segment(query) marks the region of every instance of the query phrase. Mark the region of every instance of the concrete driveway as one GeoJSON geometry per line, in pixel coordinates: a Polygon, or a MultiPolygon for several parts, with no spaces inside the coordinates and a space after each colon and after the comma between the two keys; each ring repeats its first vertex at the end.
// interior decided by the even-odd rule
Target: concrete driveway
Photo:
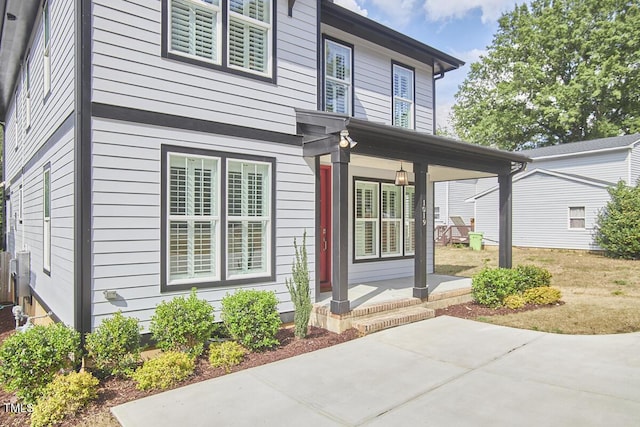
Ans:
{"type": "Polygon", "coordinates": [[[115,407],[111,410],[124,427],[145,426],[434,426],[640,426],[640,333],[603,336],[581,336],[557,335],[490,325],[445,316],[391,329],[330,348],[177,389],[115,407]]]}

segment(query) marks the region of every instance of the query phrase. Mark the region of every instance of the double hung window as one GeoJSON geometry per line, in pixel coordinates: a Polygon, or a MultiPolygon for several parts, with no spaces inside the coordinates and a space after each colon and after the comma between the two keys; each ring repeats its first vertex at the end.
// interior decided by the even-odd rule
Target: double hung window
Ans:
{"type": "Polygon", "coordinates": [[[168,4],[167,12],[168,52],[183,57],[189,58],[227,70],[236,70],[265,77],[272,77],[273,45],[273,0],[165,0],[168,4]]]}
{"type": "Polygon", "coordinates": [[[414,128],[414,70],[397,64],[393,64],[393,126],[402,127],[412,129],[414,128]]]}
{"type": "Polygon", "coordinates": [[[324,47],[324,101],[325,111],[344,114],[351,115],[352,111],[352,47],[325,38],[324,47]]]}
{"type": "Polygon", "coordinates": [[[569,229],[585,229],[586,225],[585,210],[585,206],[579,207],[569,207],[569,229]]]}
{"type": "Polygon", "coordinates": [[[415,239],[414,235],[415,225],[414,211],[415,195],[415,186],[397,186],[392,183],[357,179],[354,185],[354,260],[391,258],[414,255],[415,249],[415,239]]]}
{"type": "Polygon", "coordinates": [[[51,65],[50,32],[50,19],[49,2],[45,2],[43,8],[43,20],[42,18],[43,26],[43,92],[45,96],[51,91],[51,65]]]}
{"type": "Polygon", "coordinates": [[[25,106],[24,107],[25,111],[24,120],[24,126],[25,130],[29,129],[31,125],[31,88],[30,67],[30,63],[29,54],[27,54],[24,64],[23,89],[25,106]]]}
{"type": "Polygon", "coordinates": [[[272,274],[272,252],[271,248],[272,230],[272,162],[237,158],[230,154],[204,151],[190,152],[184,149],[164,147],[166,171],[163,177],[164,201],[167,213],[163,217],[166,239],[163,250],[165,262],[163,288],[173,289],[177,286],[210,286],[230,280],[240,279],[263,278],[272,274]]]}

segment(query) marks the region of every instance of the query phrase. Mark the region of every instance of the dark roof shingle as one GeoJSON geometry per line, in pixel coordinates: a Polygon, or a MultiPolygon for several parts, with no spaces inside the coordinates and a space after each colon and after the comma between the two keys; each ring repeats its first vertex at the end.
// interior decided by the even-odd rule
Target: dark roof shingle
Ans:
{"type": "Polygon", "coordinates": [[[520,151],[519,153],[523,154],[532,159],[543,157],[575,154],[606,149],[627,147],[635,142],[640,141],[640,133],[628,135],[596,139],[562,144],[534,149],[520,151]]]}

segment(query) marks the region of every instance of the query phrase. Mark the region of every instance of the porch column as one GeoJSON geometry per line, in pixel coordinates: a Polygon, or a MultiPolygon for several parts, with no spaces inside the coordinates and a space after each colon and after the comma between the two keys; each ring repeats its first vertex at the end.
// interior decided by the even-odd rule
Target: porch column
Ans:
{"type": "Polygon", "coordinates": [[[348,261],[349,257],[348,250],[348,168],[350,157],[349,152],[343,148],[331,153],[332,169],[332,256],[332,299],[330,305],[331,313],[338,314],[348,313],[350,309],[350,303],[348,299],[348,261]]]}
{"type": "Polygon", "coordinates": [[[413,166],[415,177],[415,204],[414,209],[415,227],[414,231],[415,243],[414,268],[414,282],[413,297],[423,299],[428,297],[427,276],[427,169],[428,165],[425,163],[414,163],[413,166]]]}
{"type": "Polygon", "coordinates": [[[499,189],[499,267],[508,268],[512,267],[512,174],[505,174],[498,177],[499,189]]]}

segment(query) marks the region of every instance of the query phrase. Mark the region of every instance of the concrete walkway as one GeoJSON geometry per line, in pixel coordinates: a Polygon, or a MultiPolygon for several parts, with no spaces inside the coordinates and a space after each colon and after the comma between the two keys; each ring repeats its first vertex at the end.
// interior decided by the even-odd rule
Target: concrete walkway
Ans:
{"type": "Polygon", "coordinates": [[[433,319],[387,330],[333,347],[181,388],[115,407],[111,410],[124,427],[145,426],[419,426],[640,426],[640,333],[603,336],[580,336],[558,335],[508,328],[448,317],[433,319]]]}

